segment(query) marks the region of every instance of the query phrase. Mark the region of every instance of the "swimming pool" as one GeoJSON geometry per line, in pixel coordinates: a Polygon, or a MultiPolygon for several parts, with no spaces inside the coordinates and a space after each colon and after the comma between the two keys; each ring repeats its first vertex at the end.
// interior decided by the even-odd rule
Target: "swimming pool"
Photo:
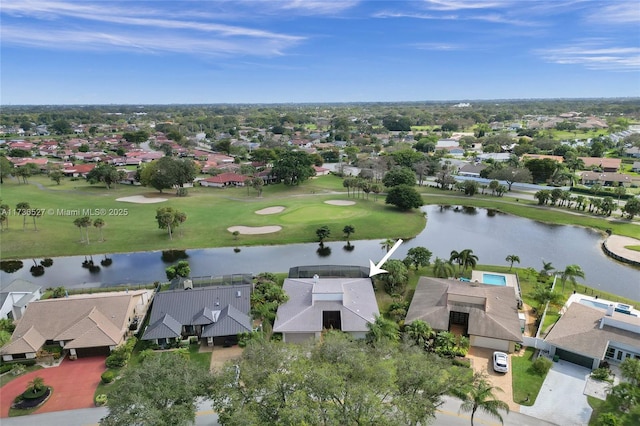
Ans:
{"type": "Polygon", "coordinates": [[[592,307],[606,310],[608,308],[608,304],[599,302],[593,300],[587,299],[580,299],[580,303],[584,305],[592,307]]]}
{"type": "Polygon", "coordinates": [[[502,275],[483,273],[483,278],[482,282],[485,284],[495,285],[500,286],[506,286],[506,277],[502,275]]]}

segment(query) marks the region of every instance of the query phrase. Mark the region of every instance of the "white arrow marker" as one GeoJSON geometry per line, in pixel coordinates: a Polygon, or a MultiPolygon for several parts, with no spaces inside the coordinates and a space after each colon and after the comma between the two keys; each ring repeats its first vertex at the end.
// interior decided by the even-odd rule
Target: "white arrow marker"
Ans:
{"type": "Polygon", "coordinates": [[[393,247],[389,250],[377,265],[374,264],[372,260],[370,260],[370,272],[369,277],[382,273],[387,273],[389,272],[381,268],[382,266],[389,258],[399,246],[403,243],[403,239],[398,239],[395,243],[393,247]]]}

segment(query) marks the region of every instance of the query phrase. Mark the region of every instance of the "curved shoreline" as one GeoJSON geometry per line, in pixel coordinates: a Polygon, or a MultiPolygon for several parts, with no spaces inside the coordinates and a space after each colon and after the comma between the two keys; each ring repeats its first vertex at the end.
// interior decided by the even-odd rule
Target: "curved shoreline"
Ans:
{"type": "Polygon", "coordinates": [[[640,252],[628,249],[624,246],[633,245],[640,245],[640,240],[625,236],[611,235],[604,240],[601,246],[605,254],[610,257],[621,262],[640,268],[640,252]]]}

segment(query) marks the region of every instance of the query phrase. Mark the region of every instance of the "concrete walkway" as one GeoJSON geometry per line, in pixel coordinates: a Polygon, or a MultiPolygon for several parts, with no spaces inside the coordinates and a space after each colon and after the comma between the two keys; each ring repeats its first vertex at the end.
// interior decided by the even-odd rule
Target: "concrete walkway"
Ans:
{"type": "Polygon", "coordinates": [[[584,393],[585,386],[591,370],[565,361],[561,360],[554,363],[543,384],[534,405],[530,407],[520,406],[520,413],[563,426],[577,426],[588,425],[592,410],[587,401],[587,397],[584,393]]]}

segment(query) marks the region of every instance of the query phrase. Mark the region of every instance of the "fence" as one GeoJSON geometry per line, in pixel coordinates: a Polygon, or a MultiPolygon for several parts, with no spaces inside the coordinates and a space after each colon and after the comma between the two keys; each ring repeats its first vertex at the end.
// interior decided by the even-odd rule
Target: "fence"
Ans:
{"type": "MultiPolygon", "coordinates": [[[[199,287],[203,287],[227,285],[235,285],[252,284],[253,280],[253,274],[229,274],[231,275],[213,276],[200,276],[188,278],[194,288],[199,287]]],[[[171,280],[169,288],[171,290],[180,289],[184,288],[184,284],[185,278],[171,280]]]]}

